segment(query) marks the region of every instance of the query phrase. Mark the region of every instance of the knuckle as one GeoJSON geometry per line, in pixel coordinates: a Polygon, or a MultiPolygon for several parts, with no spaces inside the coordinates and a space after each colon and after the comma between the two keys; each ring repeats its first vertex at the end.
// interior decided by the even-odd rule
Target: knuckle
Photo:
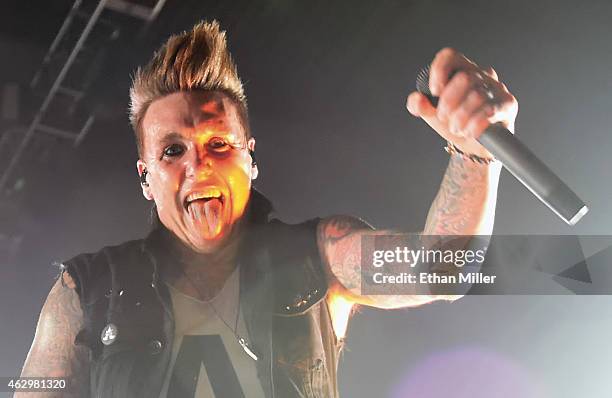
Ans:
{"type": "Polygon", "coordinates": [[[445,47],[438,51],[437,56],[444,57],[444,58],[448,57],[452,57],[456,55],[458,53],[457,52],[454,48],[450,47],[445,47]]]}
{"type": "Polygon", "coordinates": [[[467,85],[471,83],[473,78],[467,72],[463,71],[456,72],[453,78],[456,82],[457,83],[461,85],[467,85]]]}
{"type": "Polygon", "coordinates": [[[449,113],[453,111],[457,104],[456,102],[457,102],[455,97],[452,92],[445,90],[445,92],[441,95],[439,105],[441,105],[441,111],[444,115],[444,113],[449,113]]]}
{"type": "Polygon", "coordinates": [[[488,118],[486,113],[487,112],[482,109],[476,111],[470,118],[473,123],[479,124],[484,122],[489,119],[488,118]]]}
{"type": "Polygon", "coordinates": [[[506,92],[502,94],[502,96],[501,100],[503,104],[511,106],[515,106],[518,102],[515,96],[510,93],[506,92]]]}
{"type": "Polygon", "coordinates": [[[478,105],[476,106],[483,104],[486,100],[484,94],[479,90],[475,89],[470,92],[470,93],[468,97],[468,101],[473,104],[478,105]]]}
{"type": "Polygon", "coordinates": [[[469,73],[468,76],[469,80],[469,84],[473,87],[478,87],[478,86],[483,84],[486,80],[484,80],[483,75],[478,73],[478,71],[477,70],[472,73],[469,73]]]}
{"type": "Polygon", "coordinates": [[[469,124],[469,126],[470,130],[476,133],[486,128],[489,123],[487,119],[482,117],[477,116],[472,118],[469,124]]]}
{"type": "Polygon", "coordinates": [[[450,118],[451,114],[450,116],[448,109],[445,107],[441,108],[438,108],[437,114],[436,115],[437,119],[443,122],[447,122],[450,118]]]}
{"type": "Polygon", "coordinates": [[[437,52],[432,62],[431,67],[431,76],[437,76],[438,73],[444,73],[444,69],[449,66],[448,65],[449,60],[455,56],[455,50],[449,47],[445,47],[437,52]]]}
{"type": "Polygon", "coordinates": [[[455,118],[460,124],[464,125],[469,119],[471,114],[470,110],[465,107],[460,107],[455,113],[455,118]]]}
{"type": "Polygon", "coordinates": [[[496,71],[495,70],[492,66],[487,66],[489,67],[485,68],[485,73],[491,77],[495,79],[497,79],[498,76],[496,71]]]}
{"type": "Polygon", "coordinates": [[[478,129],[478,125],[474,121],[473,119],[470,119],[466,125],[465,130],[471,134],[473,134],[472,135],[476,133],[478,129]]]}

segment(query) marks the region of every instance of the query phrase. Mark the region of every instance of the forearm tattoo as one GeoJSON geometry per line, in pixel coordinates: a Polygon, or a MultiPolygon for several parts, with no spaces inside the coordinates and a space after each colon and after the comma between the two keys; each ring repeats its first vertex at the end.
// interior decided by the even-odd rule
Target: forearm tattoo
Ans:
{"type": "Polygon", "coordinates": [[[17,393],[14,397],[36,397],[40,398],[61,397],[81,397],[87,394],[89,383],[89,351],[87,347],[74,345],[75,337],[82,325],[83,317],[78,295],[75,290],[67,285],[61,284],[61,277],[53,286],[42,309],[33,343],[23,368],[21,377],[63,377],[70,378],[71,391],[40,393],[17,393]]]}
{"type": "Polygon", "coordinates": [[[443,178],[439,191],[430,208],[423,233],[425,235],[472,235],[478,233],[478,226],[486,215],[484,214],[488,192],[488,186],[489,166],[477,164],[455,157],[451,157],[447,170],[443,178]]]}
{"type": "Polygon", "coordinates": [[[336,278],[344,288],[354,293],[361,288],[360,264],[361,260],[361,234],[357,232],[373,232],[373,228],[365,222],[354,217],[348,216],[338,216],[325,220],[319,227],[319,243],[332,276],[336,278]]]}

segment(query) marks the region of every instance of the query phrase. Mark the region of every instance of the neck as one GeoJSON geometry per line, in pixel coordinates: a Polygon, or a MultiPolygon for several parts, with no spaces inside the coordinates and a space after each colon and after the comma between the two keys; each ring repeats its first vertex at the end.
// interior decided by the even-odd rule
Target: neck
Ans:
{"type": "Polygon", "coordinates": [[[236,268],[239,248],[244,234],[242,225],[236,225],[232,234],[225,244],[213,253],[198,253],[188,247],[169,231],[163,227],[157,232],[158,236],[155,243],[156,251],[164,260],[165,267],[162,277],[165,281],[186,294],[204,301],[210,300],[218,294],[225,282],[236,268]]]}

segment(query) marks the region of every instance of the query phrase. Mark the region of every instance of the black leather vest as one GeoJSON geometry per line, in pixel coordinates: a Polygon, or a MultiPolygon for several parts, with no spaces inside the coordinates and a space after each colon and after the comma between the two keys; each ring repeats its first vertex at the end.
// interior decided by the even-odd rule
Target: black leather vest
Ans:
{"type": "MultiPolygon", "coordinates": [[[[316,241],[317,218],[298,225],[289,225],[276,220],[251,226],[241,247],[239,259],[241,265],[240,284],[241,305],[250,338],[250,345],[258,355],[257,372],[267,397],[276,398],[307,397],[337,397],[337,367],[342,343],[335,338],[326,298],[328,289],[316,241]]],[[[170,362],[174,328],[171,298],[163,277],[172,265],[159,240],[168,231],[157,229],[146,238],[103,249],[96,253],[79,255],[64,263],[64,269],[75,279],[84,315],[84,326],[76,338],[75,344],[83,344],[90,348],[91,397],[99,398],[139,397],[158,398],[170,362]],[[103,345],[101,336],[105,327],[111,323],[116,326],[117,336],[111,344],[103,345]]]]}

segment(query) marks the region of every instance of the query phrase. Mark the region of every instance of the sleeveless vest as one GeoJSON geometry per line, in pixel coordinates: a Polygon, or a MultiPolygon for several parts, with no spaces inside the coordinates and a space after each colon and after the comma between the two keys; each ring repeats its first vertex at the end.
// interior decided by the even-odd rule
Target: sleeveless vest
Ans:
{"type": "MultiPolygon", "coordinates": [[[[239,251],[240,275],[240,301],[250,341],[249,347],[257,354],[257,373],[267,398],[318,398],[337,397],[337,367],[342,344],[334,334],[326,298],[328,288],[316,241],[317,218],[301,224],[289,225],[276,220],[249,226],[239,251]]],[[[103,249],[96,253],[79,255],[63,263],[63,271],[67,271],[76,282],[84,317],[84,325],[74,342],[90,348],[90,394],[96,398],[115,398],[158,397],[169,365],[174,334],[174,320],[169,290],[162,281],[165,273],[171,271],[172,262],[164,248],[163,239],[169,232],[159,227],[146,238],[103,249]],[[110,338],[106,327],[113,324],[110,338]]]]}

